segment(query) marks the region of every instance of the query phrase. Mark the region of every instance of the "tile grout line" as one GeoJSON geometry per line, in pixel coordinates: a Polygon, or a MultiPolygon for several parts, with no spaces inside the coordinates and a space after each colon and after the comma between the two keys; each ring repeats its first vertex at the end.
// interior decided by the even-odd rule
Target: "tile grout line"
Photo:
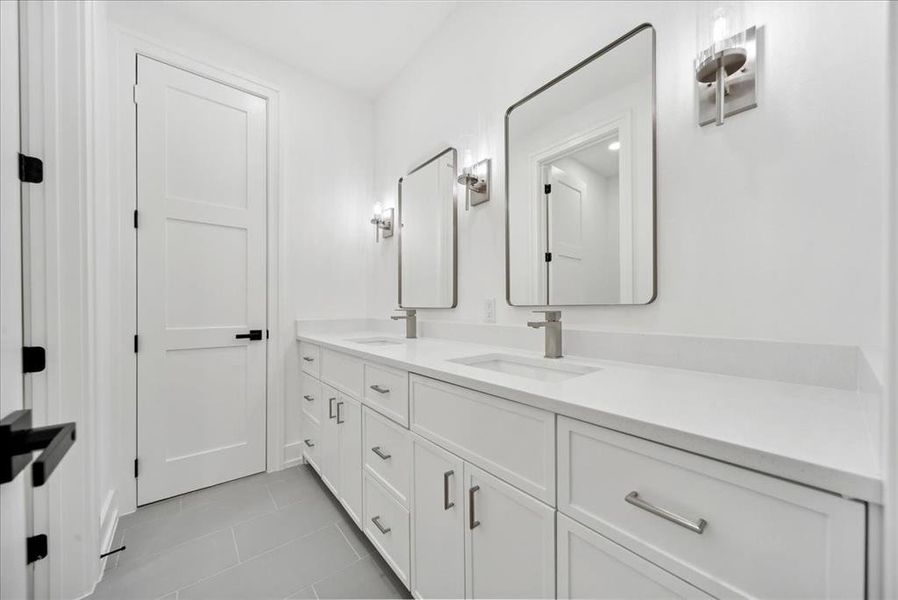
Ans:
{"type": "Polygon", "coordinates": [[[334,525],[338,530],[341,534],[344,539],[347,543],[352,551],[356,554],[357,558],[361,559],[362,557],[360,553],[355,549],[345,533],[339,525],[339,521],[334,521],[334,525]]]}
{"type": "Polygon", "coordinates": [[[192,587],[221,574],[265,555],[280,549],[292,543],[310,536],[325,530],[333,524],[331,523],[307,534],[293,539],[248,558],[246,562],[231,565],[182,587],[175,591],[179,592],[190,587],[192,587]]]}
{"type": "Polygon", "coordinates": [[[232,539],[234,543],[235,550],[238,562],[238,564],[242,564],[242,561],[239,549],[239,546],[236,539],[236,534],[235,529],[233,526],[230,528],[232,535],[232,539]]]}

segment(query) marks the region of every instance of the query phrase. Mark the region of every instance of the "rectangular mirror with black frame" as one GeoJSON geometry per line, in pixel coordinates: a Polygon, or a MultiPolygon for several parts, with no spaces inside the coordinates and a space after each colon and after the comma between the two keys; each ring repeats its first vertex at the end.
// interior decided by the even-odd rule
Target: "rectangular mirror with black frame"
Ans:
{"type": "Polygon", "coordinates": [[[652,26],[643,24],[510,107],[505,118],[506,216],[506,282],[508,303],[521,306],[606,305],[647,304],[656,296],[655,245],[655,33],[652,26]]]}
{"type": "Polygon", "coordinates": [[[399,306],[403,308],[454,308],[457,303],[457,224],[456,220],[457,186],[457,151],[453,148],[449,148],[414,169],[399,181],[398,203],[399,267],[399,306]]]}

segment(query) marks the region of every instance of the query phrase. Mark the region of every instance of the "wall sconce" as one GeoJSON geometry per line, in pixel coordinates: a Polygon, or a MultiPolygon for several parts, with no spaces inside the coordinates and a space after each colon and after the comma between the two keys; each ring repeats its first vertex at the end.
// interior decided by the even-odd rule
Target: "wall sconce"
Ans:
{"type": "Polygon", "coordinates": [[[723,125],[725,118],[757,107],[756,85],[757,81],[757,28],[753,26],[742,31],[742,2],[704,2],[699,4],[699,10],[705,13],[698,16],[698,37],[700,52],[695,61],[695,77],[698,84],[698,120],[700,127],[714,122],[718,126],[723,125]]]}
{"type": "Polygon", "coordinates": [[[463,153],[463,166],[456,182],[465,186],[466,210],[469,210],[471,206],[476,206],[489,201],[490,197],[491,159],[484,159],[474,164],[470,148],[464,148],[463,153]]]}
{"type": "Polygon", "coordinates": [[[379,201],[374,207],[374,213],[370,223],[375,225],[375,241],[379,242],[381,237],[386,238],[392,237],[394,232],[393,226],[394,218],[394,208],[390,208],[384,209],[379,201]],[[381,231],[383,232],[381,236],[381,231]]]}

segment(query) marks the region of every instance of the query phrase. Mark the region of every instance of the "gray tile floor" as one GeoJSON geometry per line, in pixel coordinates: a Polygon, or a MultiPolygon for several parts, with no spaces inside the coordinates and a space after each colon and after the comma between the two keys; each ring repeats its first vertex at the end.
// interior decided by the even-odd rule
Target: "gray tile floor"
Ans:
{"type": "Polygon", "coordinates": [[[308,466],[300,466],[276,473],[256,475],[152,504],[120,519],[112,548],[125,544],[128,548],[108,559],[103,578],[90,598],[187,600],[200,599],[409,598],[408,592],[308,466]]]}

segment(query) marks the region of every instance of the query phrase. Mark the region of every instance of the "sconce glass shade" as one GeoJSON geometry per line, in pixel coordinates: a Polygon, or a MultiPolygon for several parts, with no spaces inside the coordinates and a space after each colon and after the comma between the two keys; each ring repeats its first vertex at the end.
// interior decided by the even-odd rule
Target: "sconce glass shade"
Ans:
{"type": "Polygon", "coordinates": [[[743,1],[731,1],[717,2],[697,2],[699,12],[697,20],[697,40],[698,52],[696,62],[697,68],[724,50],[735,47],[744,47],[746,41],[739,36],[744,36],[744,18],[743,1]]]}

